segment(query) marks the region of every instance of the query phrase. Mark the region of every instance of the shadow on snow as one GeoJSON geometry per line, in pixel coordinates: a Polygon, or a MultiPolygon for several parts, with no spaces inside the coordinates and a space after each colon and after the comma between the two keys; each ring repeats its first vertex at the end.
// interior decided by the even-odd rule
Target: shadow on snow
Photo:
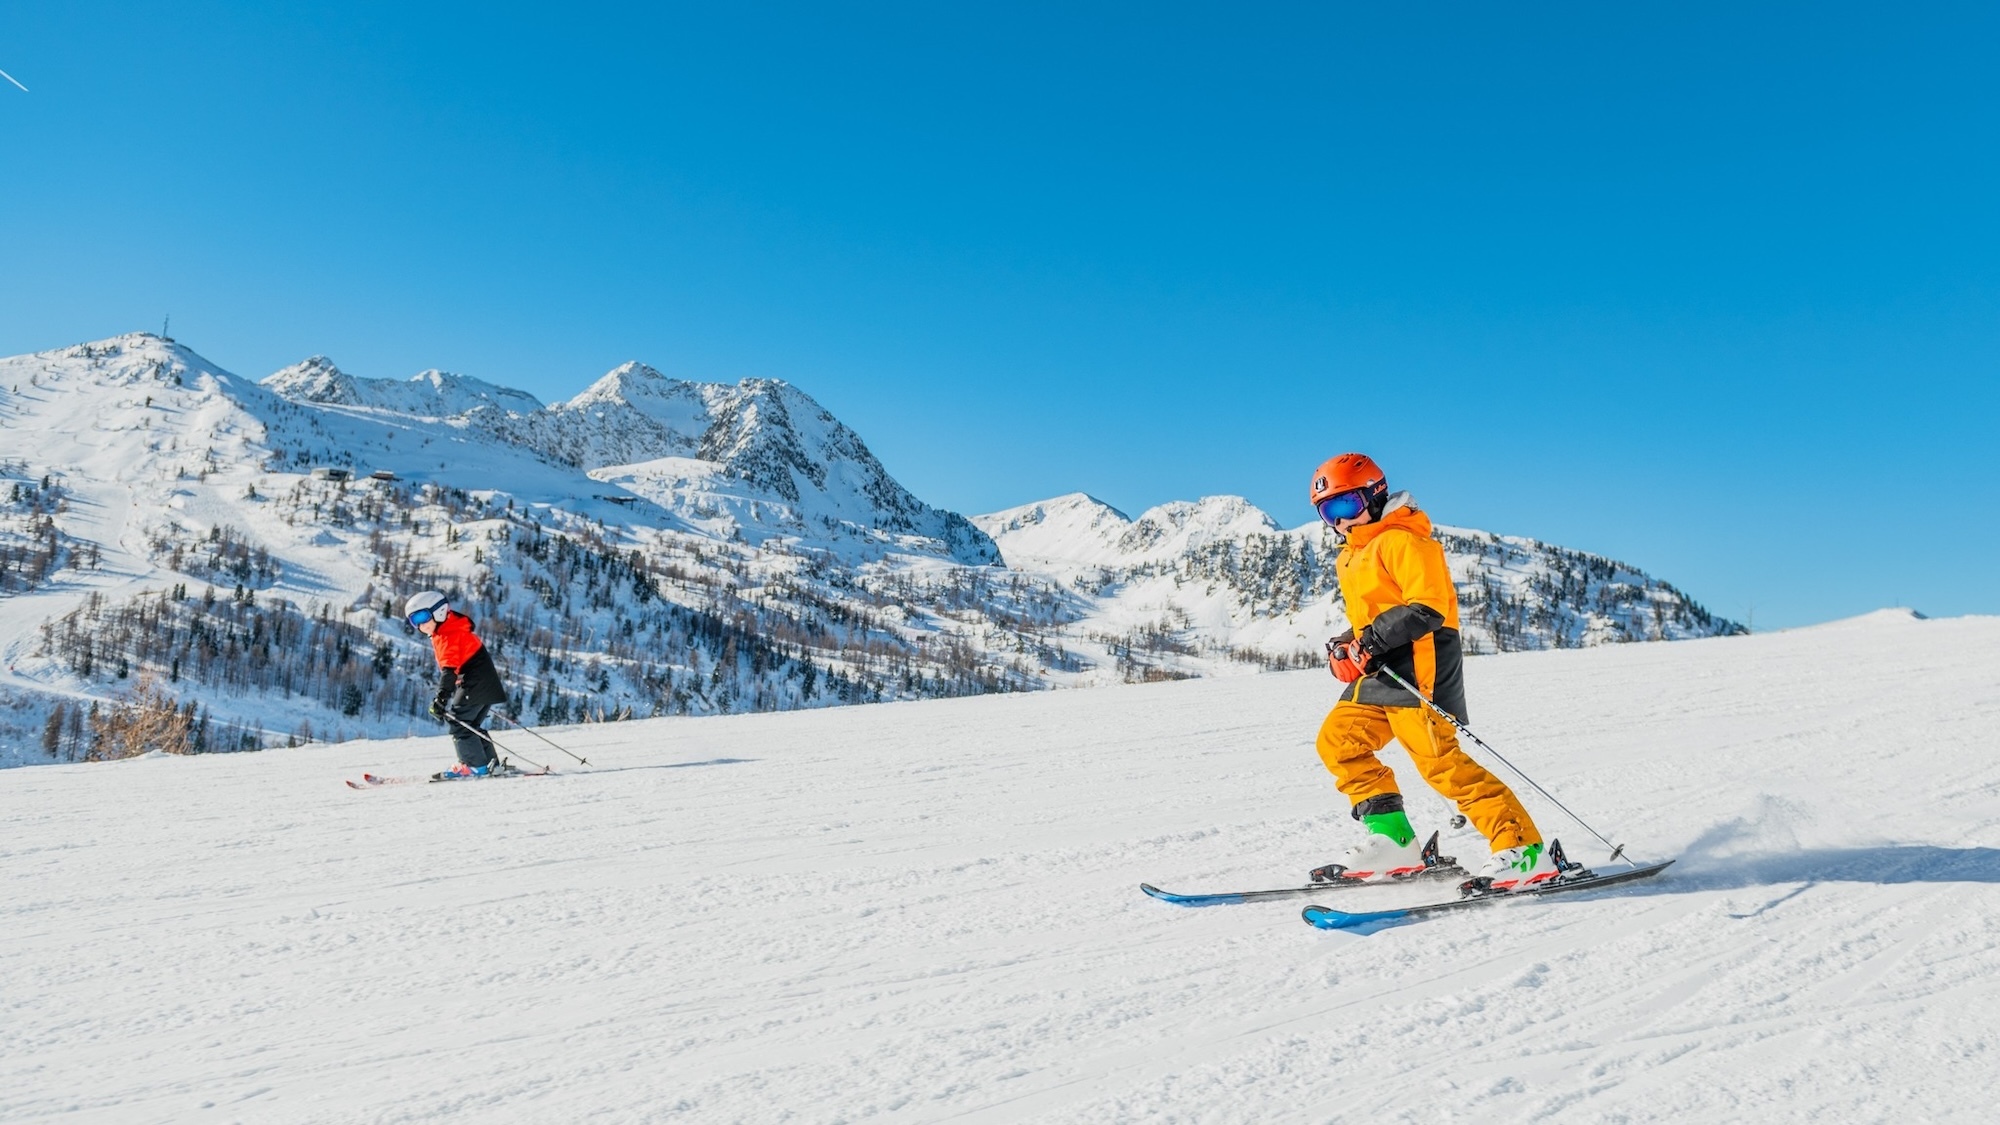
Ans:
{"type": "Polygon", "coordinates": [[[592,767],[585,771],[578,771],[598,774],[646,770],[677,769],[752,763],[759,760],[755,759],[733,758],[724,757],[698,761],[668,763],[652,765],[603,768],[592,767]]]}
{"type": "MultiPolygon", "coordinates": [[[[1957,849],[1920,845],[1809,849],[1778,853],[1760,853],[1713,856],[1696,855],[1680,861],[1656,878],[1604,888],[1601,892],[1579,887],[1573,900],[1566,893],[1554,901],[1585,901],[1598,897],[1639,897],[1798,884],[1792,890],[1747,912],[1729,915],[1735,919],[1755,918],[1826,882],[1871,883],[1880,885],[1922,883],[2000,883],[2000,849],[1981,847],[1957,849]]],[[[1418,917],[1389,917],[1343,928],[1341,932],[1362,936],[1420,921],[1418,917]]],[[[1613,863],[1596,867],[1604,874],[1614,874],[1622,868],[1613,863]]],[[[1506,906],[1504,895],[1495,905],[1506,906]]]]}
{"type": "Polygon", "coordinates": [[[1788,852],[1690,858],[1678,866],[1656,890],[1664,893],[1677,885],[1689,889],[1722,889],[1795,883],[1844,882],[1887,884],[1920,883],[2000,883],[2000,849],[1982,847],[1956,848],[1916,845],[1809,849],[1788,852]]]}

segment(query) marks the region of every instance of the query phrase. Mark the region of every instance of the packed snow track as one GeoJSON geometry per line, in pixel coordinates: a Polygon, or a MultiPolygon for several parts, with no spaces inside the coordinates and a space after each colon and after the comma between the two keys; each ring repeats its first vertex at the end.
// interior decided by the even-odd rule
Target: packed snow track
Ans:
{"type": "MultiPolygon", "coordinates": [[[[1507,904],[1354,934],[1309,929],[1295,900],[1185,910],[1142,896],[1142,880],[1184,891],[1286,885],[1356,831],[1310,745],[1333,681],[1306,673],[768,715],[636,722],[552,731],[599,766],[551,778],[348,790],[344,778],[426,772],[450,760],[444,738],[0,772],[0,1119],[9,1122],[1069,1122],[1988,1121],[2000,1043],[2000,619],[1923,620],[1888,612],[1786,634],[1473,658],[1468,668],[1474,729],[1641,859],[1681,857],[1662,878],[1600,893],[1507,904]]],[[[1579,860],[1602,863],[1604,851],[1533,795],[1528,803],[1579,860]]],[[[1412,817],[1426,834],[1446,820],[1435,798],[1412,791],[1412,817]]],[[[1437,889],[1393,887],[1342,894],[1355,908],[1437,889]]],[[[1476,855],[1476,837],[1446,831],[1445,851],[1476,855]]]]}

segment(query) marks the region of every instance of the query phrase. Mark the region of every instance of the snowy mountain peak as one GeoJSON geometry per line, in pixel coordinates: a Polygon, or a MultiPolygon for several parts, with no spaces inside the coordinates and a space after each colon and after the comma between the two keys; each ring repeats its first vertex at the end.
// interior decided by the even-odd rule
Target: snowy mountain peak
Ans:
{"type": "Polygon", "coordinates": [[[357,406],[366,405],[355,379],[340,369],[326,356],[316,355],[278,371],[260,381],[261,385],[286,398],[298,401],[357,406]]]}
{"type": "Polygon", "coordinates": [[[1126,514],[1105,502],[1084,492],[1075,492],[977,517],[984,527],[990,522],[996,532],[1021,530],[1036,525],[1060,525],[1080,520],[1092,523],[1111,521],[1122,527],[1132,522],[1126,514]]]}
{"type": "Polygon", "coordinates": [[[671,456],[690,456],[723,464],[742,478],[766,486],[790,501],[798,500],[796,481],[784,468],[806,476],[816,488],[824,485],[824,466],[815,464],[805,447],[811,443],[792,421],[795,412],[810,428],[846,430],[808,396],[780,380],[746,379],[736,384],[700,383],[672,378],[645,364],[629,361],[607,373],[574,398],[549,408],[551,414],[572,423],[587,417],[591,423],[585,449],[563,451],[583,465],[633,463],[671,456]]]}
{"type": "Polygon", "coordinates": [[[1151,508],[1135,520],[1085,493],[1074,493],[974,518],[973,522],[997,541],[1010,564],[1129,565],[1178,556],[1208,544],[1256,534],[1279,534],[1282,530],[1270,516],[1240,496],[1209,496],[1193,502],[1174,501],[1151,508]]]}
{"type": "MultiPolygon", "coordinates": [[[[236,415],[239,402],[270,400],[259,388],[228,373],[184,345],[153,333],[138,332],[0,360],[0,366],[10,370],[5,389],[19,390],[23,382],[62,394],[31,405],[33,398],[14,403],[18,426],[39,428],[36,441],[9,441],[23,454],[35,452],[38,445],[72,436],[93,450],[86,456],[76,449],[78,466],[88,461],[93,472],[127,473],[159,463],[164,452],[158,442],[137,443],[143,448],[126,448],[123,441],[102,442],[83,437],[83,432],[122,433],[150,429],[170,417],[179,418],[193,430],[188,440],[258,429],[256,418],[236,415]]],[[[218,449],[230,442],[207,443],[218,449]]]]}
{"type": "Polygon", "coordinates": [[[56,378],[72,375],[172,381],[178,377],[184,383],[205,375],[230,378],[227,374],[190,349],[170,339],[148,332],[135,332],[17,358],[42,361],[44,373],[56,378]]]}
{"type": "Polygon", "coordinates": [[[430,418],[457,418],[485,408],[519,414],[541,410],[541,403],[530,394],[437,369],[428,369],[405,381],[360,378],[347,374],[325,356],[317,355],[267,376],[259,385],[294,402],[373,409],[430,418]]]}
{"type": "Polygon", "coordinates": [[[962,516],[925,505],[894,480],[857,435],[803,391],[779,379],[746,379],[734,385],[673,380],[644,365],[628,363],[612,371],[578,397],[549,409],[553,425],[540,435],[548,454],[571,463],[602,467],[593,474],[655,501],[729,512],[732,530],[759,538],[775,534],[810,538],[865,529],[936,541],[953,560],[978,565],[999,561],[998,548],[962,516]]]}
{"type": "Polygon", "coordinates": [[[1085,493],[1076,492],[971,518],[973,523],[997,542],[1010,565],[1019,566],[1030,562],[1088,562],[1106,559],[1133,522],[1123,512],[1085,493]]]}
{"type": "MultiPolygon", "coordinates": [[[[796,502],[802,485],[822,491],[828,487],[829,475],[844,467],[856,470],[862,479],[854,481],[865,494],[885,482],[887,475],[856,434],[804,393],[779,380],[750,379],[731,387],[716,387],[709,397],[710,425],[701,438],[699,457],[731,466],[740,475],[796,502]]],[[[902,507],[905,497],[886,497],[894,507],[902,507]]]]}
{"type": "Polygon", "coordinates": [[[1119,547],[1125,553],[1184,552],[1212,542],[1254,534],[1275,534],[1282,530],[1270,516],[1241,496],[1207,496],[1195,502],[1173,501],[1144,512],[1120,538],[1119,547]]]}
{"type": "Polygon", "coordinates": [[[584,409],[592,406],[617,404],[638,407],[642,404],[674,399],[689,394],[694,384],[671,378],[648,365],[635,361],[627,361],[603,375],[582,392],[559,406],[575,409],[584,409]]]}

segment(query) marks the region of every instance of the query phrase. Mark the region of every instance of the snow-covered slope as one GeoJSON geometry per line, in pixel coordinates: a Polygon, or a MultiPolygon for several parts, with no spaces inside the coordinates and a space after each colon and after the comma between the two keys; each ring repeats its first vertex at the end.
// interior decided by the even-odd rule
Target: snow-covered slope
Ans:
{"type": "MultiPolygon", "coordinates": [[[[433,769],[449,755],[441,739],[0,772],[0,1120],[553,1121],[1089,1123],[1988,1121],[2000,1020],[2000,759],[1987,752],[2000,699],[2000,621],[1882,615],[1798,633],[1476,657],[1468,670],[1472,719],[1483,736],[1636,855],[1683,857],[1662,879],[1618,893],[1498,907],[1357,936],[1308,929],[1295,901],[1187,911],[1141,897],[1139,881],[1196,889],[1284,883],[1356,831],[1310,745],[1332,684],[1316,672],[762,715],[664,719],[554,732],[597,768],[532,780],[348,792],[343,775],[433,769]]],[[[1528,804],[1587,861],[1604,858],[1532,794],[1528,804]]],[[[1428,794],[1411,805],[1424,830],[1442,826],[1443,810],[1428,794]]],[[[1380,903],[1412,893],[1402,887],[1345,893],[1380,903]]]]}

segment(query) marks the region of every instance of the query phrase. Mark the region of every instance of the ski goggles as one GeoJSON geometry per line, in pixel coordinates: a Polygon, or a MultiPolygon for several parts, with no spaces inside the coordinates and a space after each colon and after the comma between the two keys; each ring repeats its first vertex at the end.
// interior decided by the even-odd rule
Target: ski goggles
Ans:
{"type": "Polygon", "coordinates": [[[436,614],[448,608],[448,602],[440,602],[427,609],[419,609],[410,614],[407,619],[412,626],[418,626],[436,619],[436,614]]]}
{"type": "Polygon", "coordinates": [[[1368,498],[1366,490],[1356,489],[1334,495],[1320,501],[1316,506],[1320,518],[1326,525],[1333,526],[1340,521],[1354,518],[1368,509],[1368,498]]]}

